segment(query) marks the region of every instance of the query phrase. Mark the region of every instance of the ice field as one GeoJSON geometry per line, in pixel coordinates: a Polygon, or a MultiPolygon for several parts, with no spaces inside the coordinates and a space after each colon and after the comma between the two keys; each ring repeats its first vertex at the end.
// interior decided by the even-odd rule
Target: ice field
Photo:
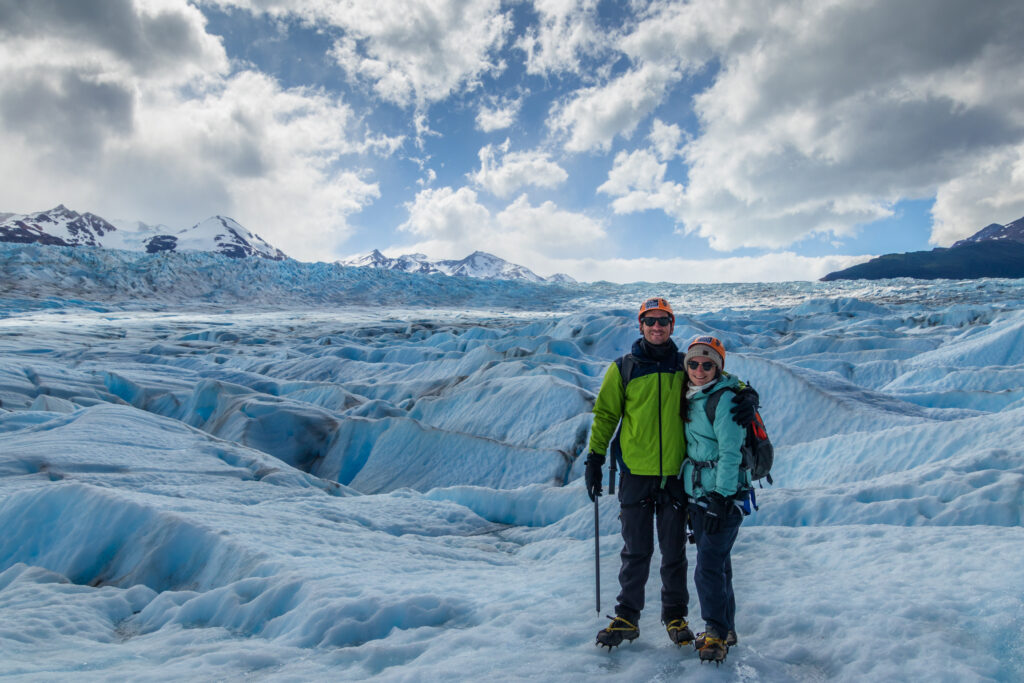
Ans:
{"type": "MultiPolygon", "coordinates": [[[[1024,680],[1024,281],[821,283],[746,285],[532,285],[357,271],[318,264],[240,264],[218,257],[152,257],[3,245],[0,262],[0,675],[27,680],[698,680],[786,681],[855,680],[1024,680]],[[776,451],[775,486],[758,491],[761,510],[745,520],[734,555],[739,642],[721,667],[701,666],[693,650],[672,646],[659,622],[659,579],[653,571],[639,639],[609,653],[593,645],[618,592],[618,504],[606,495],[600,505],[602,612],[595,612],[593,510],[580,478],[595,394],[607,365],[636,339],[635,306],[654,293],[668,297],[677,310],[676,342],[711,332],[727,345],[726,369],[755,385],[776,451]]],[[[690,619],[702,630],[691,579],[690,619]]]]}

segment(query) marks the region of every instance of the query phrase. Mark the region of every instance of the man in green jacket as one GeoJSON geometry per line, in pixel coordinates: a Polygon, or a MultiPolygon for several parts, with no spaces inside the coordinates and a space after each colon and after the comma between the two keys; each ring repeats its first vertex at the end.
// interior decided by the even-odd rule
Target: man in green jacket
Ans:
{"type": "MultiPolygon", "coordinates": [[[[642,303],[638,317],[642,337],[633,344],[631,352],[613,362],[608,368],[595,403],[594,418],[585,473],[588,494],[592,500],[602,494],[602,467],[618,426],[618,449],[612,449],[622,473],[618,494],[623,544],[619,577],[620,591],[611,624],[597,634],[597,644],[610,649],[625,640],[631,641],[639,636],[638,622],[645,603],[645,588],[654,547],[653,530],[655,519],[661,556],[661,617],[671,641],[681,646],[693,642],[694,635],[687,623],[688,606],[686,544],[687,498],[682,480],[677,477],[685,456],[686,442],[680,411],[685,375],[683,355],[670,337],[674,329],[674,314],[667,300],[656,296],[642,303]]],[[[744,418],[742,407],[733,411],[737,422],[744,418]]]]}

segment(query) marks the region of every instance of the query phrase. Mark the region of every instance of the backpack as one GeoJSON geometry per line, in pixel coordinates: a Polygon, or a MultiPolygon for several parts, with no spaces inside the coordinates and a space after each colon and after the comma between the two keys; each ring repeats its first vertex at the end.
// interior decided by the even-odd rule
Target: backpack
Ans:
{"type": "MultiPolygon", "coordinates": [[[[750,471],[752,481],[758,481],[764,479],[771,485],[773,481],[770,472],[774,458],[774,448],[768,436],[761,416],[759,412],[755,412],[754,420],[746,426],[746,436],[741,449],[742,458],[741,467],[750,471]]],[[[724,392],[728,391],[739,393],[740,389],[733,387],[723,387],[711,393],[705,403],[705,412],[710,422],[714,424],[716,409],[724,392]]]]}

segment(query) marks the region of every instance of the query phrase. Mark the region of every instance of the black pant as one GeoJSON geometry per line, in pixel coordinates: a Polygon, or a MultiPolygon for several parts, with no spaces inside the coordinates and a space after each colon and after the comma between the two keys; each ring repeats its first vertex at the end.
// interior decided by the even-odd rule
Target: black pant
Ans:
{"type": "Polygon", "coordinates": [[[720,530],[713,534],[705,533],[703,528],[705,512],[702,508],[692,505],[689,511],[697,548],[697,556],[694,580],[701,608],[701,615],[708,629],[715,631],[718,637],[724,638],[729,630],[735,630],[735,599],[732,582],[731,552],[744,516],[737,510],[733,510],[722,520],[720,530]]]}
{"type": "Polygon", "coordinates": [[[662,477],[638,475],[623,472],[618,497],[621,504],[620,517],[624,544],[621,554],[622,561],[619,578],[621,588],[616,609],[617,614],[636,623],[645,603],[645,585],[649,576],[651,559],[653,554],[653,523],[656,517],[659,546],[662,556],[661,570],[662,590],[662,620],[666,622],[687,616],[688,594],[686,583],[687,563],[685,552],[687,507],[683,483],[675,477],[668,477],[662,489],[662,477]]]}

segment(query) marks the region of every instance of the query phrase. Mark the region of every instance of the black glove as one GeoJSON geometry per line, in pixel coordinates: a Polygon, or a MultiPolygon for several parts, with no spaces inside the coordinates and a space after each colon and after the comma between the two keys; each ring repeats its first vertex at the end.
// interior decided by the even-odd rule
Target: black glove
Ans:
{"type": "Polygon", "coordinates": [[[722,520],[728,515],[730,503],[722,495],[716,492],[711,492],[701,499],[704,504],[705,510],[703,526],[705,533],[714,534],[720,532],[722,520]]]}
{"type": "Polygon", "coordinates": [[[585,462],[586,467],[585,472],[585,481],[588,495],[592,502],[603,493],[602,486],[602,467],[605,462],[606,457],[591,450],[585,462]]]}
{"type": "Polygon", "coordinates": [[[755,414],[759,406],[759,394],[751,387],[748,386],[735,393],[734,400],[734,406],[730,412],[733,417],[734,421],[742,426],[747,426],[754,420],[755,414]]]}

